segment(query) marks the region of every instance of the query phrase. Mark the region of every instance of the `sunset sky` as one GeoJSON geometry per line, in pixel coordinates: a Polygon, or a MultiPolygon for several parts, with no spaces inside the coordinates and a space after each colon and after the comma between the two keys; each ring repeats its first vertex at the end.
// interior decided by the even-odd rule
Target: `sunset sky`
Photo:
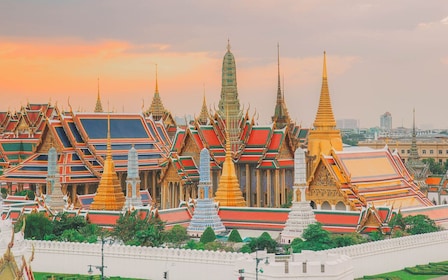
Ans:
{"type": "Polygon", "coordinates": [[[379,126],[379,116],[388,110],[393,115],[393,126],[412,126],[412,111],[415,106],[418,128],[448,128],[448,1],[384,0],[361,1],[357,0],[313,1],[286,0],[272,1],[263,0],[123,1],[18,1],[2,0],[0,4],[0,111],[17,110],[27,103],[44,103],[51,101],[67,111],[69,98],[73,110],[93,111],[96,99],[98,76],[103,107],[120,112],[140,112],[143,105],[146,111],[152,99],[155,85],[155,64],[158,65],[159,89],[164,106],[176,116],[199,115],[204,90],[209,107],[217,107],[220,95],[222,59],[225,53],[228,38],[237,64],[238,91],[241,104],[253,114],[257,110],[260,124],[268,123],[274,111],[277,83],[277,43],[280,43],[280,64],[286,102],[292,119],[305,126],[311,126],[315,116],[320,92],[323,50],[327,52],[328,78],[335,119],[358,119],[362,127],[379,126]]]}

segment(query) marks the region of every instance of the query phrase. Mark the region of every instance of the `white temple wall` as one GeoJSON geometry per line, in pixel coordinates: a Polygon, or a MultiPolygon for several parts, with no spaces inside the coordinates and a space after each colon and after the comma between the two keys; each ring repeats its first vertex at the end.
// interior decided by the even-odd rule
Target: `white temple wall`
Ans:
{"type": "MultiPolygon", "coordinates": [[[[189,279],[208,280],[212,274],[214,279],[219,280],[237,279],[236,270],[241,267],[239,263],[246,254],[219,252],[186,250],[115,245],[104,245],[104,254],[105,276],[113,276],[132,277],[152,280],[163,279],[163,272],[168,271],[170,280],[179,279],[189,279]]],[[[350,256],[354,276],[359,277],[393,271],[417,265],[448,260],[448,231],[439,232],[391,239],[324,251],[322,252],[350,256]]],[[[92,244],[61,242],[37,241],[26,240],[26,246],[29,250],[26,255],[31,254],[31,243],[35,248],[35,258],[31,265],[34,271],[62,273],[87,274],[88,265],[101,266],[101,244],[92,244]]],[[[274,276],[277,270],[272,267],[274,276]]],[[[100,272],[94,269],[96,275],[100,272]]],[[[328,272],[332,271],[328,265],[328,272]]],[[[290,269],[294,269],[292,264],[290,269]]]]}
{"type": "Polygon", "coordinates": [[[412,267],[419,264],[426,264],[430,262],[435,262],[448,261],[448,231],[444,231],[391,239],[351,246],[327,250],[323,252],[346,255],[351,258],[354,269],[354,276],[359,277],[384,273],[403,269],[406,267],[412,267]]]}

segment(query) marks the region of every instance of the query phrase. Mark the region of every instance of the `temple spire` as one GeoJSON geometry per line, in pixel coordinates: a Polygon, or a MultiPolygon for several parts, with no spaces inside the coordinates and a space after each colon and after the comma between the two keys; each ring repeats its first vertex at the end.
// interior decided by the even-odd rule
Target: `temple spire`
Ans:
{"type": "Polygon", "coordinates": [[[415,107],[413,110],[413,128],[411,144],[410,153],[408,160],[409,161],[417,161],[419,158],[417,146],[416,141],[416,135],[415,116],[415,107]]]}
{"type": "Polygon", "coordinates": [[[317,130],[322,130],[335,129],[336,123],[333,113],[330,96],[329,92],[327,76],[326,57],[326,53],[324,52],[323,66],[322,81],[322,85],[320,99],[317,113],[316,118],[314,122],[314,128],[317,130]]]}
{"type": "Polygon", "coordinates": [[[165,111],[166,111],[164,107],[159,93],[158,82],[158,68],[156,63],[156,69],[155,86],[155,90],[152,102],[149,109],[148,108],[148,113],[151,114],[154,120],[159,120],[163,118],[165,111]]]}
{"type": "Polygon", "coordinates": [[[275,122],[275,128],[281,129],[288,125],[290,123],[290,119],[285,102],[284,97],[284,93],[283,93],[281,88],[280,73],[280,61],[279,48],[279,44],[277,44],[277,50],[278,68],[278,81],[277,96],[275,109],[274,116],[272,116],[272,121],[275,122]]]}
{"type": "Polygon", "coordinates": [[[342,143],[342,138],[340,132],[336,127],[336,122],[333,114],[329,91],[327,76],[326,53],[324,52],[321,93],[315,121],[314,122],[314,129],[309,132],[308,139],[308,148],[310,159],[314,161],[310,167],[309,171],[315,167],[321,154],[329,155],[332,149],[339,151],[342,151],[343,146],[342,143]]]}
{"type": "Polygon", "coordinates": [[[95,113],[99,113],[103,112],[103,110],[100,97],[99,79],[99,78],[98,76],[98,84],[97,99],[94,111],[95,113]]]}
{"type": "Polygon", "coordinates": [[[107,122],[107,145],[106,158],[103,165],[103,171],[99,185],[95,196],[91,205],[90,209],[95,210],[108,210],[117,211],[122,210],[125,202],[125,198],[121,188],[121,185],[117,174],[115,170],[115,165],[112,156],[111,139],[111,135],[110,114],[108,111],[107,122]]]}
{"type": "Polygon", "coordinates": [[[203,103],[202,105],[200,114],[198,119],[199,123],[203,125],[207,124],[209,118],[209,114],[207,108],[205,93],[205,85],[204,87],[203,99],[203,103]]]}
{"type": "Polygon", "coordinates": [[[226,151],[225,160],[222,167],[222,173],[219,182],[215,197],[215,201],[219,202],[223,206],[246,206],[246,203],[242,195],[238,179],[236,175],[235,165],[232,159],[232,154],[229,127],[229,122],[226,122],[227,129],[226,130],[226,151]]]}

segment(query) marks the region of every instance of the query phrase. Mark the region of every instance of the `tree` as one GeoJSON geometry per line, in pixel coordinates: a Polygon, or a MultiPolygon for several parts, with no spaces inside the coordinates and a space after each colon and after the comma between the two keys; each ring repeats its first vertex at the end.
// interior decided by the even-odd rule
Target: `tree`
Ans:
{"type": "Polygon", "coordinates": [[[33,200],[35,199],[35,195],[34,191],[30,190],[21,190],[23,191],[16,192],[15,195],[20,196],[27,196],[29,200],[33,200]]]}
{"type": "Polygon", "coordinates": [[[201,242],[205,244],[209,243],[210,242],[214,242],[212,241],[216,240],[216,236],[214,231],[211,227],[207,227],[205,231],[203,233],[200,239],[200,243],[201,242]]]}
{"type": "Polygon", "coordinates": [[[275,253],[277,246],[277,242],[271,238],[271,237],[268,232],[263,232],[260,236],[260,237],[252,239],[249,243],[248,245],[250,249],[251,252],[254,252],[258,250],[267,250],[268,253],[275,253]]]}
{"type": "Polygon", "coordinates": [[[331,235],[332,241],[334,247],[342,247],[354,245],[364,243],[368,241],[360,234],[355,232],[352,233],[344,234],[333,234],[331,235]]]}
{"type": "Polygon", "coordinates": [[[53,224],[51,220],[43,213],[32,213],[21,217],[15,226],[15,230],[20,229],[23,225],[23,220],[25,220],[26,226],[25,224],[24,237],[26,239],[45,240],[45,237],[51,235],[53,232],[53,224]]]}
{"type": "Polygon", "coordinates": [[[429,169],[432,174],[441,175],[446,173],[446,169],[444,165],[440,163],[436,162],[434,158],[430,158],[426,159],[422,159],[422,162],[427,163],[429,163],[429,169]]]}
{"type": "Polygon", "coordinates": [[[170,243],[177,244],[177,245],[189,239],[189,236],[187,232],[186,228],[180,225],[176,225],[165,233],[165,240],[170,243]]]}
{"type": "Polygon", "coordinates": [[[295,247],[291,246],[293,248],[293,252],[300,252],[303,250],[311,250],[316,251],[329,249],[335,246],[329,232],[322,228],[322,224],[318,223],[314,223],[309,225],[303,232],[302,236],[305,241],[297,244],[295,247]]]}
{"type": "Polygon", "coordinates": [[[418,215],[412,216],[408,216],[404,218],[406,225],[406,232],[412,235],[416,234],[420,234],[434,232],[438,231],[441,229],[435,223],[435,222],[425,215],[420,214],[418,215]]]}
{"type": "Polygon", "coordinates": [[[230,234],[228,238],[228,242],[233,242],[238,243],[243,242],[243,241],[237,229],[233,229],[230,234]]]}
{"type": "Polygon", "coordinates": [[[112,237],[123,242],[123,243],[127,245],[146,246],[160,246],[163,242],[163,236],[162,232],[164,228],[164,222],[157,217],[149,217],[143,218],[139,216],[137,210],[132,212],[127,212],[119,218],[111,234],[112,237]]]}

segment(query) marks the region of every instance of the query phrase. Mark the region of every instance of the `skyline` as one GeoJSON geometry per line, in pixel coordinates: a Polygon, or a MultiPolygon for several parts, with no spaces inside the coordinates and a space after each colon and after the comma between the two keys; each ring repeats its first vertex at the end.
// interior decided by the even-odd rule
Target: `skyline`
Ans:
{"type": "Polygon", "coordinates": [[[447,90],[443,82],[448,74],[448,42],[445,35],[448,30],[448,2],[434,0],[429,6],[422,1],[348,1],[292,1],[229,1],[225,3],[211,1],[192,1],[188,3],[163,3],[137,0],[130,6],[117,1],[101,1],[55,2],[49,1],[29,2],[1,1],[0,6],[0,63],[2,70],[0,77],[1,111],[17,110],[28,102],[33,103],[57,102],[61,108],[68,110],[68,97],[74,110],[93,111],[96,101],[98,76],[103,109],[108,102],[112,111],[140,112],[143,102],[145,111],[151,103],[155,87],[155,64],[158,64],[158,87],[164,106],[176,116],[199,115],[204,91],[209,108],[217,107],[220,96],[222,59],[225,53],[228,38],[236,61],[239,99],[245,110],[250,106],[250,115],[258,111],[260,124],[267,124],[274,112],[277,84],[277,43],[280,43],[280,70],[285,99],[291,118],[306,127],[311,127],[315,117],[321,86],[323,51],[327,51],[327,68],[330,93],[335,119],[358,119],[361,127],[379,126],[380,115],[391,112],[394,126],[412,127],[412,109],[416,110],[416,127],[447,128],[448,124],[437,116],[444,111],[448,97],[442,93],[447,90]]]}

